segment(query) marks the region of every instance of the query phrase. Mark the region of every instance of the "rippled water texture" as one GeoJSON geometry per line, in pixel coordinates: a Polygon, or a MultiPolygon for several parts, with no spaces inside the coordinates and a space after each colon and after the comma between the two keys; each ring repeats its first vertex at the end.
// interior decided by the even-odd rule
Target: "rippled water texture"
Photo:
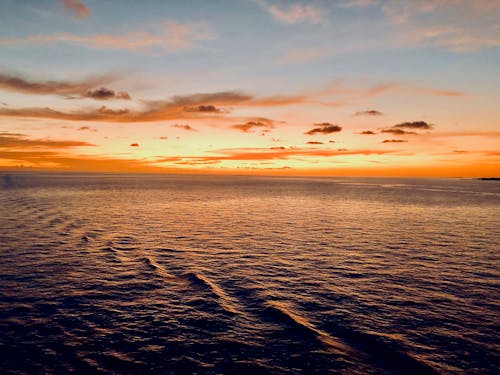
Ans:
{"type": "Polygon", "coordinates": [[[500,183],[493,181],[455,180],[284,178],[250,177],[0,174],[0,360],[3,373],[80,372],[131,373],[330,373],[353,374],[382,373],[496,373],[499,364],[498,277],[500,230],[500,183]]]}

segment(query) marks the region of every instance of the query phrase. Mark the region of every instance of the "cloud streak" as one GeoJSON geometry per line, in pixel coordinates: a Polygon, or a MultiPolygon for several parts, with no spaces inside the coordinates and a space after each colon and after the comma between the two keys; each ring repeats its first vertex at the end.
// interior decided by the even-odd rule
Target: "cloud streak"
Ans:
{"type": "Polygon", "coordinates": [[[382,116],[383,114],[382,112],[375,110],[366,110],[362,111],[359,111],[354,114],[354,116],[382,116]]]}
{"type": "Polygon", "coordinates": [[[408,142],[407,140],[397,139],[385,139],[387,140],[383,140],[382,143],[401,143],[408,142]]]}
{"type": "Polygon", "coordinates": [[[318,7],[312,4],[292,4],[284,7],[273,4],[267,1],[259,1],[260,5],[270,14],[272,15],[274,19],[281,23],[288,24],[299,24],[303,23],[316,24],[324,23],[325,19],[323,15],[324,11],[318,7]]]}
{"type": "Polygon", "coordinates": [[[171,125],[171,127],[185,130],[188,131],[194,132],[198,131],[190,126],[191,125],[185,124],[173,124],[175,125],[171,125]]]}
{"type": "Polygon", "coordinates": [[[63,33],[48,35],[33,35],[22,37],[6,37],[0,38],[0,46],[29,45],[40,45],[56,43],[66,43],[85,46],[90,48],[101,49],[109,49],[135,51],[145,50],[154,47],[164,51],[172,52],[188,50],[197,47],[199,42],[215,38],[213,32],[211,32],[209,27],[203,24],[194,24],[182,23],[175,21],[166,21],[157,33],[147,32],[149,31],[127,32],[119,34],[109,34],[79,35],[68,33],[63,33]]]}
{"type": "Polygon", "coordinates": [[[54,81],[56,80],[40,81],[30,80],[22,77],[4,73],[0,73],[0,90],[23,93],[23,94],[44,95],[57,95],[67,97],[74,95],[81,97],[87,97],[97,99],[108,99],[112,98],[129,99],[130,97],[127,93],[123,92],[116,93],[112,90],[102,87],[96,90],[93,88],[111,83],[120,79],[115,75],[110,75],[112,74],[90,77],[80,81],[54,81]]]}
{"type": "Polygon", "coordinates": [[[380,132],[383,133],[389,133],[395,135],[417,135],[417,133],[415,132],[408,131],[398,128],[390,128],[388,129],[384,129],[380,132]]]}
{"type": "Polygon", "coordinates": [[[10,149],[17,148],[30,149],[34,148],[57,149],[72,148],[76,147],[89,146],[94,146],[96,145],[87,142],[67,140],[34,139],[29,139],[26,135],[14,133],[0,133],[0,148],[5,148],[10,149]]]}
{"type": "MultiPolygon", "coordinates": [[[[357,150],[338,150],[311,148],[284,148],[280,147],[271,149],[263,148],[224,149],[215,151],[220,155],[200,156],[195,156],[177,157],[176,159],[196,161],[245,161],[258,160],[262,161],[267,160],[285,160],[297,157],[333,157],[353,155],[381,155],[395,152],[394,151],[361,149],[357,150]]],[[[157,159],[156,163],[169,162],[173,162],[171,157],[157,159]]]]}
{"type": "Polygon", "coordinates": [[[425,130],[429,130],[433,129],[433,125],[428,123],[424,121],[415,121],[413,122],[405,122],[398,124],[394,125],[393,128],[398,129],[408,129],[425,130]]]}
{"type": "Polygon", "coordinates": [[[84,4],[81,1],[77,0],[60,0],[60,1],[64,6],[67,9],[73,12],[74,17],[78,19],[82,19],[86,18],[91,15],[91,10],[84,4]]]}

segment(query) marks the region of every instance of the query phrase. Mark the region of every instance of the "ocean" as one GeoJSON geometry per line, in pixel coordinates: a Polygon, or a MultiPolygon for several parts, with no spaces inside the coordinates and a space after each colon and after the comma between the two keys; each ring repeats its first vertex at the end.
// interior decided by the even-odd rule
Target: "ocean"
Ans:
{"type": "Polygon", "coordinates": [[[500,182],[466,179],[345,178],[23,173],[0,173],[0,364],[2,373],[54,373],[291,374],[313,373],[356,374],[498,374],[500,362],[499,307],[500,182]]]}

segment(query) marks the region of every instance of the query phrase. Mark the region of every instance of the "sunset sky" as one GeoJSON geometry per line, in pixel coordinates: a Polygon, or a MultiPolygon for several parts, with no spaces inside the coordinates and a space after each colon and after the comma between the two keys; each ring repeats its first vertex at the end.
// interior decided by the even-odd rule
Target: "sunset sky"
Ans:
{"type": "Polygon", "coordinates": [[[34,1],[1,0],[0,5],[0,169],[80,171],[214,173],[371,176],[434,176],[467,177],[500,175],[500,0],[420,0],[406,1],[378,0],[338,0],[298,1],[258,0],[170,1],[52,0],[34,1]]]}

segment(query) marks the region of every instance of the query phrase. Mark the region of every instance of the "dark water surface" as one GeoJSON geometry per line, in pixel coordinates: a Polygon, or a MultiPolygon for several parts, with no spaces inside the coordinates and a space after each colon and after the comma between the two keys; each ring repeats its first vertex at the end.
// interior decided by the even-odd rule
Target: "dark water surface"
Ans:
{"type": "Polygon", "coordinates": [[[337,373],[346,374],[427,373],[490,374],[499,373],[499,297],[500,183],[494,181],[419,179],[279,178],[190,176],[13,174],[0,174],[0,364],[2,373],[65,373],[69,372],[138,373],[337,373]]]}

